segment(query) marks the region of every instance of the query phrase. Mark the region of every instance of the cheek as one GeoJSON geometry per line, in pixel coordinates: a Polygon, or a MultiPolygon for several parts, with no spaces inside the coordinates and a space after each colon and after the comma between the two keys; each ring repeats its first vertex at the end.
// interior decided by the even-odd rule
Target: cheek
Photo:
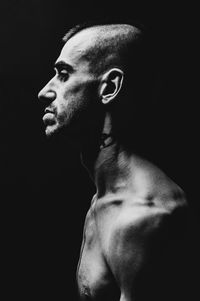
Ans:
{"type": "MultiPolygon", "coordinates": [[[[61,97],[58,99],[57,104],[57,119],[60,124],[68,124],[74,122],[79,123],[75,125],[77,126],[81,123],[82,126],[85,122],[85,119],[87,119],[90,111],[96,101],[94,100],[96,100],[94,96],[95,94],[95,90],[93,86],[86,83],[77,84],[76,82],[76,84],[68,86],[68,88],[65,87],[60,95],[61,97]]],[[[90,117],[91,119],[91,114],[90,117]]]]}
{"type": "Polygon", "coordinates": [[[61,103],[60,106],[63,111],[65,109],[70,111],[70,112],[75,110],[77,111],[82,109],[85,107],[86,107],[90,100],[90,90],[85,83],[79,84],[76,83],[76,84],[70,86],[70,88],[65,90],[63,94],[63,98],[61,103]]]}
{"type": "Polygon", "coordinates": [[[77,95],[79,94],[74,95],[70,95],[67,93],[66,93],[64,98],[58,103],[57,110],[57,119],[60,124],[68,124],[73,122],[76,120],[78,121],[80,117],[83,114],[81,114],[86,106],[82,95],[77,95]]]}

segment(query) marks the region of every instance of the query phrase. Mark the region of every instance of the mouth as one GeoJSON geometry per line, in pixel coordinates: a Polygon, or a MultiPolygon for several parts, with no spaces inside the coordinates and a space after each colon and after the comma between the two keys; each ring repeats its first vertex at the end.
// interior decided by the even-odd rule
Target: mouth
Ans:
{"type": "Polygon", "coordinates": [[[45,109],[43,118],[42,118],[45,125],[50,125],[54,123],[54,115],[53,111],[49,110],[50,109],[45,109]]]}
{"type": "Polygon", "coordinates": [[[44,110],[45,115],[46,114],[49,113],[53,114],[55,113],[51,110],[47,108],[44,110]]]}

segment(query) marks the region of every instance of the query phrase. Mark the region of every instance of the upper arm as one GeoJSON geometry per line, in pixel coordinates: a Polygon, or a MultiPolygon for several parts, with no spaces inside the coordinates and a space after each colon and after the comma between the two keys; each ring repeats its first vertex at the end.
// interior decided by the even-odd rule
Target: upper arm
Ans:
{"type": "Polygon", "coordinates": [[[141,268],[144,262],[148,255],[148,252],[156,236],[160,230],[164,221],[169,214],[165,211],[155,210],[151,208],[141,208],[143,207],[131,210],[125,210],[120,214],[119,218],[115,221],[110,238],[109,245],[107,250],[108,260],[111,265],[113,270],[116,275],[122,276],[121,272],[127,267],[127,268],[131,266],[133,270],[131,272],[133,277],[136,272],[141,268]]]}
{"type": "Polygon", "coordinates": [[[185,219],[182,207],[179,211],[179,208],[172,211],[165,210],[154,207],[141,206],[137,208],[128,208],[122,212],[113,224],[112,232],[110,236],[109,244],[107,250],[107,260],[112,271],[122,291],[130,295],[134,293],[134,289],[138,280],[139,275],[151,267],[151,270],[155,268],[156,263],[160,262],[167,256],[168,246],[173,249],[173,244],[176,243],[177,239],[183,228],[182,228],[185,219]]]}

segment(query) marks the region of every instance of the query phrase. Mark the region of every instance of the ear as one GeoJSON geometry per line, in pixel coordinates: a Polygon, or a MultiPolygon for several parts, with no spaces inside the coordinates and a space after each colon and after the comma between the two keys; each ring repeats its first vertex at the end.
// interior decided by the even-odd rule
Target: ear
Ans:
{"type": "Polygon", "coordinates": [[[121,89],[123,81],[124,75],[123,71],[117,68],[113,68],[111,69],[103,75],[100,86],[100,94],[101,100],[103,104],[107,104],[114,100],[114,99],[117,95],[121,89]]]}

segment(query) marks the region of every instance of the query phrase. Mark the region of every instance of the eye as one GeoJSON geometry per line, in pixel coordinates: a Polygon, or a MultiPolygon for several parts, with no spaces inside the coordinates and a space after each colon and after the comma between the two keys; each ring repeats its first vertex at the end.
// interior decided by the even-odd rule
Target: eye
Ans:
{"type": "Polygon", "coordinates": [[[60,69],[62,68],[58,69],[55,69],[56,73],[58,77],[61,81],[66,81],[68,79],[69,75],[68,71],[65,69],[60,69]]]}

